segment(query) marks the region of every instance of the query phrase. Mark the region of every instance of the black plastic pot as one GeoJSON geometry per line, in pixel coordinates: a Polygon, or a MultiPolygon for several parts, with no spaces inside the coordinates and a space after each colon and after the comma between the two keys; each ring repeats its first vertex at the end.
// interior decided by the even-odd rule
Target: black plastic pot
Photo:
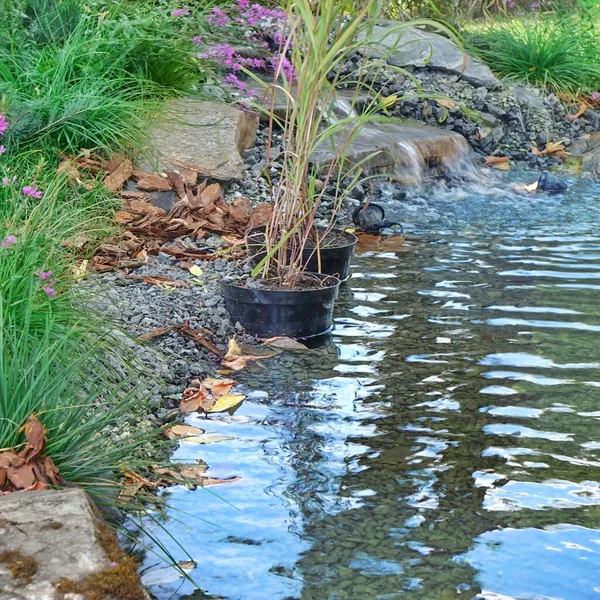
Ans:
{"type": "Polygon", "coordinates": [[[340,283],[339,279],[327,275],[313,274],[322,281],[322,288],[307,290],[275,290],[251,288],[236,285],[221,283],[221,290],[232,321],[239,322],[250,334],[262,337],[285,336],[296,338],[305,338],[326,334],[332,327],[334,301],[338,294],[340,283]]]}
{"type": "MultiPolygon", "coordinates": [[[[314,248],[305,248],[303,255],[304,264],[308,272],[319,273],[334,276],[344,282],[349,279],[350,262],[353,255],[358,238],[353,234],[339,229],[333,229],[338,235],[342,235],[345,239],[344,245],[320,248],[319,252],[314,248]],[[320,268],[319,270],[319,253],[320,253],[320,268]]],[[[264,238],[265,226],[250,229],[247,233],[247,247],[258,263],[265,256],[264,245],[264,238]]],[[[323,234],[326,230],[325,226],[316,228],[323,234]]]]}

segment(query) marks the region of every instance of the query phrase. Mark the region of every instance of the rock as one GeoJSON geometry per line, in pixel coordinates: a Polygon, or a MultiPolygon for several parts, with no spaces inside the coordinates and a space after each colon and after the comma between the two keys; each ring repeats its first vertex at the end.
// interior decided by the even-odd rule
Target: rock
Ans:
{"type": "Polygon", "coordinates": [[[583,155],[582,160],[582,173],[592,177],[596,179],[600,180],[600,147],[596,147],[596,148],[590,151],[583,155]]]}
{"type": "Polygon", "coordinates": [[[600,133],[594,133],[594,134],[583,136],[572,141],[572,142],[569,146],[569,153],[573,156],[578,157],[582,157],[583,155],[600,147],[600,133]]]}
{"type": "Polygon", "coordinates": [[[196,171],[201,175],[222,181],[241,180],[245,177],[244,161],[239,153],[255,145],[259,117],[220,102],[189,99],[175,99],[170,101],[167,107],[168,119],[153,129],[151,136],[152,142],[149,159],[141,159],[138,164],[138,168],[153,171],[170,170],[183,167],[196,171]]]}
{"type": "MultiPolygon", "coordinates": [[[[414,123],[371,123],[363,127],[347,147],[342,138],[336,143],[336,147],[345,149],[345,162],[349,165],[360,165],[365,170],[387,170],[394,179],[408,183],[421,176],[426,166],[433,164],[451,170],[460,166],[471,153],[468,144],[463,135],[450,131],[414,123]]],[[[310,160],[320,169],[326,171],[333,157],[330,146],[317,149],[310,160]]]]}
{"type": "Polygon", "coordinates": [[[98,523],[85,493],[78,488],[64,490],[14,493],[0,497],[0,588],[7,598],[17,598],[21,600],[57,600],[64,596],[56,591],[56,582],[62,578],[77,582],[111,567],[111,562],[99,541],[98,523]],[[14,577],[10,567],[19,564],[26,566],[14,577]]]}
{"type": "Polygon", "coordinates": [[[439,34],[424,31],[415,27],[410,27],[394,31],[389,29],[398,24],[389,22],[374,28],[373,35],[377,44],[381,46],[382,50],[367,50],[365,54],[378,57],[385,56],[391,65],[399,67],[427,67],[431,69],[454,74],[477,87],[484,87],[488,89],[495,89],[501,84],[489,68],[476,58],[464,54],[453,41],[439,34]]]}

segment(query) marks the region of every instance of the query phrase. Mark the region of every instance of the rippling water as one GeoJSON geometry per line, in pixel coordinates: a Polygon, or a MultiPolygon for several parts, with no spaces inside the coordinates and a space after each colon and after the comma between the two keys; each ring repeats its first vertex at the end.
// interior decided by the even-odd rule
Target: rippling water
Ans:
{"type": "MultiPolygon", "coordinates": [[[[194,585],[153,566],[159,561],[149,554],[144,578],[158,598],[220,598],[230,600],[362,600],[379,599],[440,600],[454,598],[600,600],[600,287],[600,187],[574,181],[566,196],[520,196],[510,193],[508,181],[466,190],[439,188],[405,203],[387,199],[388,214],[409,224],[407,251],[372,250],[354,258],[352,279],[337,301],[335,330],[325,345],[307,354],[288,354],[242,374],[249,398],[235,415],[206,420],[194,417],[189,422],[236,439],[204,447],[183,442],[175,458],[188,462],[202,456],[215,476],[240,475],[241,481],[207,491],[173,488],[168,492],[174,508],[164,523],[199,564],[190,574],[205,591],[193,593],[194,585]]],[[[155,532],[179,560],[186,557],[158,527],[155,532]]]]}

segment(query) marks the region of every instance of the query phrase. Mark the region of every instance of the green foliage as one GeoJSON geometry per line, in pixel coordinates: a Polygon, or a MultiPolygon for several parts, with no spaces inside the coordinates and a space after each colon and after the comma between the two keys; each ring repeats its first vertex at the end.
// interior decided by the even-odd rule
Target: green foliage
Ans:
{"type": "Polygon", "coordinates": [[[75,30],[81,18],[82,14],[80,3],[76,0],[28,0],[24,8],[23,18],[25,27],[37,44],[51,43],[59,43],[75,30]]]}
{"type": "Polygon", "coordinates": [[[600,85],[600,43],[587,21],[577,15],[562,17],[555,15],[546,15],[525,20],[515,19],[490,24],[467,38],[472,48],[496,73],[507,78],[525,81],[531,84],[571,93],[595,91],[600,85]]]}

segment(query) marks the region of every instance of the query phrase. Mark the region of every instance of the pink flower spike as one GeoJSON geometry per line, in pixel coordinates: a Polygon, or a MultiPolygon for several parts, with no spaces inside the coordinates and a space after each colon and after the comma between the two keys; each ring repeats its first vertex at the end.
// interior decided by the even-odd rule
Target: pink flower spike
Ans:
{"type": "Polygon", "coordinates": [[[600,92],[596,91],[593,91],[591,95],[592,100],[596,101],[600,100],[600,92]]]}
{"type": "Polygon", "coordinates": [[[34,274],[44,280],[45,280],[49,279],[52,275],[52,271],[47,271],[47,272],[40,270],[39,270],[34,274]]]}
{"type": "Polygon", "coordinates": [[[47,286],[43,288],[43,290],[49,297],[53,297],[57,294],[56,293],[55,289],[49,286],[47,286]]]}
{"type": "Polygon", "coordinates": [[[6,147],[4,145],[0,145],[0,155],[4,154],[6,151],[6,147]]]}
{"type": "Polygon", "coordinates": [[[29,186],[24,186],[22,189],[22,193],[26,196],[31,197],[37,199],[41,199],[43,195],[43,193],[35,186],[31,185],[29,186]]]}
{"type": "Polygon", "coordinates": [[[171,14],[172,17],[176,17],[189,16],[190,12],[188,8],[184,8],[180,9],[176,9],[172,10],[170,14],[171,14]]]}
{"type": "Polygon", "coordinates": [[[1,246],[4,248],[8,248],[14,244],[17,243],[17,238],[13,235],[9,235],[1,242],[1,246]]]}
{"type": "Polygon", "coordinates": [[[8,120],[6,116],[4,114],[0,114],[0,135],[4,135],[7,131],[8,130],[10,125],[8,120]]]}

